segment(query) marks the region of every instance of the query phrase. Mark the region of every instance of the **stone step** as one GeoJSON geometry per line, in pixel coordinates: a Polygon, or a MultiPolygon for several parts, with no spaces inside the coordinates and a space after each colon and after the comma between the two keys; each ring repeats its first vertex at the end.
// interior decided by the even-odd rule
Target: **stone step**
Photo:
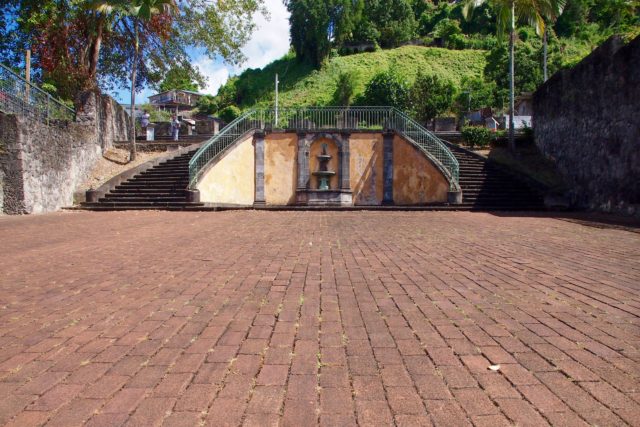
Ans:
{"type": "Polygon", "coordinates": [[[107,195],[106,197],[99,199],[99,202],[104,203],[145,203],[149,202],[152,203],[167,202],[176,203],[186,202],[186,198],[184,196],[164,197],[155,196],[143,197],[122,197],[107,195]]]}
{"type": "Polygon", "coordinates": [[[96,203],[86,203],[82,206],[89,207],[99,206],[108,207],[143,207],[152,208],[175,207],[198,206],[204,206],[204,203],[175,202],[147,202],[149,201],[141,202],[119,202],[104,201],[96,203]]]}
{"type": "Polygon", "coordinates": [[[186,174],[177,172],[150,172],[152,173],[141,174],[138,176],[142,179],[154,178],[177,179],[188,179],[190,175],[186,174]]]}
{"type": "Polygon", "coordinates": [[[106,197],[171,197],[186,197],[186,193],[185,190],[168,191],[166,190],[156,191],[142,190],[132,191],[118,190],[114,190],[108,193],[107,193],[106,197]]]}

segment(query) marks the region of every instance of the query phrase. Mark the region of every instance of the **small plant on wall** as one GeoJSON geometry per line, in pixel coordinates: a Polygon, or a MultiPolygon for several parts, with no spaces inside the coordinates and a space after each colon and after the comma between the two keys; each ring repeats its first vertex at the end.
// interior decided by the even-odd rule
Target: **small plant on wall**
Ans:
{"type": "Polygon", "coordinates": [[[461,134],[466,143],[472,148],[484,148],[488,146],[490,142],[493,137],[493,132],[489,129],[484,127],[476,126],[467,126],[462,129],[461,134]]]}

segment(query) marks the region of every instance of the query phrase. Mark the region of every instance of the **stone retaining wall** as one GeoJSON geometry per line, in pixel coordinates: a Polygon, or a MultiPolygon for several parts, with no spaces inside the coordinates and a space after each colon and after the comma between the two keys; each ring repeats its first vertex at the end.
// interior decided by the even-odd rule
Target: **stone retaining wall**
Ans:
{"type": "Polygon", "coordinates": [[[535,141],[544,154],[556,161],[559,169],[571,188],[570,197],[574,206],[601,210],[640,214],[640,36],[626,45],[619,37],[612,37],[572,69],[561,71],[540,87],[534,95],[534,113],[535,141]]]}
{"type": "Polygon", "coordinates": [[[4,177],[0,186],[3,200],[0,204],[4,213],[13,214],[50,212],[73,204],[73,192],[88,176],[96,162],[106,150],[112,146],[114,140],[128,140],[129,119],[124,110],[112,98],[87,91],[79,98],[76,122],[59,122],[47,124],[34,121],[12,114],[0,114],[0,177],[4,177]]]}

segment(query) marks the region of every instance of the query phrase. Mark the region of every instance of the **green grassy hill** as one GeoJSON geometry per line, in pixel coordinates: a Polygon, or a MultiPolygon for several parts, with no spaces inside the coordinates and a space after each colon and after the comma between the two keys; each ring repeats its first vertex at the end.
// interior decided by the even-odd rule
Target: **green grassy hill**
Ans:
{"type": "Polygon", "coordinates": [[[366,84],[374,75],[391,67],[412,83],[419,71],[436,74],[458,84],[464,76],[481,76],[486,62],[486,52],[478,50],[453,50],[415,46],[406,46],[400,48],[331,58],[321,70],[313,70],[309,65],[297,62],[292,54],[272,63],[260,70],[248,70],[228,82],[226,88],[223,87],[219,93],[232,90],[231,85],[235,85],[236,101],[241,108],[272,105],[274,100],[274,76],[278,72],[280,81],[280,103],[281,107],[306,106],[321,106],[331,104],[339,74],[346,72],[354,72],[357,76],[356,96],[363,92],[366,84]]]}

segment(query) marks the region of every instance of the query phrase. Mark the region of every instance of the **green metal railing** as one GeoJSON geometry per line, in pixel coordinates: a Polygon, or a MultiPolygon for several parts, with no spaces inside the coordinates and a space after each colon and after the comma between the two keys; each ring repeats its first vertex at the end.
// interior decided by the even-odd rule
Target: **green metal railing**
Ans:
{"type": "Polygon", "coordinates": [[[311,107],[307,108],[257,109],[250,110],[223,128],[221,132],[203,144],[189,162],[190,188],[194,188],[198,181],[200,174],[208,163],[245,134],[258,130],[282,129],[293,131],[324,130],[329,131],[351,131],[362,130],[395,131],[411,141],[438,165],[449,179],[453,191],[458,189],[459,169],[458,161],[445,144],[431,132],[402,112],[392,107],[311,107]]]}
{"type": "Polygon", "coordinates": [[[0,63],[0,111],[21,115],[36,120],[42,121],[48,123],[53,120],[64,120],[71,121],[75,120],[75,111],[54,98],[49,94],[38,87],[28,82],[8,68],[0,63]]]}

